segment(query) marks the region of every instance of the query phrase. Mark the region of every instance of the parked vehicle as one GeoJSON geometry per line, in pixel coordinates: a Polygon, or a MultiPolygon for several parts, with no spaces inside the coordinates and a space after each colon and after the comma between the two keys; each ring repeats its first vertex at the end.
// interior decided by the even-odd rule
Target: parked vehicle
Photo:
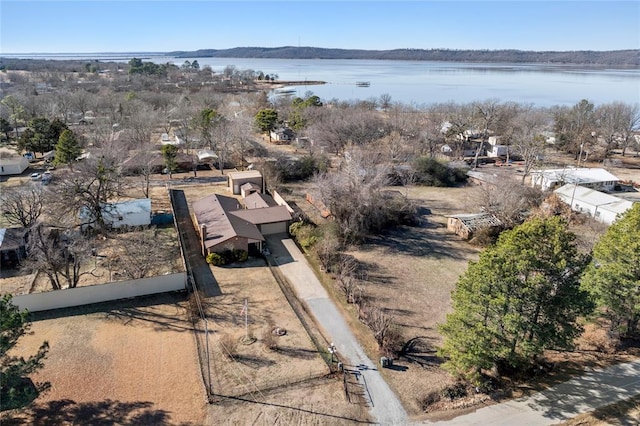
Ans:
{"type": "Polygon", "coordinates": [[[36,181],[41,179],[41,174],[39,173],[32,173],[30,176],[31,180],[36,181]]]}
{"type": "Polygon", "coordinates": [[[45,171],[42,175],[41,179],[42,183],[42,184],[47,185],[50,183],[53,177],[52,173],[49,171],[45,171]]]}

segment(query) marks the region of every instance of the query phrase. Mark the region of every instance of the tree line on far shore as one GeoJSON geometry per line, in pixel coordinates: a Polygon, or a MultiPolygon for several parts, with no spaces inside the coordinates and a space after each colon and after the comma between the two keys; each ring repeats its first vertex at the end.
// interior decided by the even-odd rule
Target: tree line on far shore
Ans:
{"type": "Polygon", "coordinates": [[[640,50],[592,51],[526,51],[510,49],[496,50],[421,49],[364,50],[358,49],[333,49],[327,48],[286,46],[273,48],[257,47],[240,47],[228,49],[205,49],[193,51],[182,51],[168,52],[167,56],[186,57],[249,58],[296,59],[348,59],[434,61],[459,62],[476,62],[535,63],[573,64],[598,65],[615,65],[636,66],[640,65],[640,50]]]}

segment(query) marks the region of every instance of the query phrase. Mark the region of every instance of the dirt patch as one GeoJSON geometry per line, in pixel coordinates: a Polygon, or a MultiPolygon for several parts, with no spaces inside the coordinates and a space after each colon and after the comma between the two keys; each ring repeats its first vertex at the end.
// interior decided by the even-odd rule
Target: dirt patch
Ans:
{"type": "Polygon", "coordinates": [[[210,318],[209,325],[211,329],[213,385],[215,394],[236,396],[243,395],[259,396],[263,390],[320,377],[330,373],[327,366],[287,302],[265,262],[260,259],[252,259],[240,268],[211,267],[222,292],[222,296],[206,299],[207,310],[210,318]],[[280,335],[273,333],[274,328],[286,329],[286,334],[280,335]]]}
{"type": "Polygon", "coordinates": [[[98,419],[139,419],[136,424],[175,424],[183,422],[202,424],[205,414],[206,399],[199,368],[191,325],[186,316],[184,295],[172,293],[126,301],[93,305],[38,314],[34,319],[30,333],[20,340],[15,353],[22,355],[34,353],[43,340],[47,340],[51,347],[43,369],[34,376],[35,381],[51,381],[51,389],[36,400],[36,405],[25,413],[27,424],[51,424],[50,419],[66,420],[55,424],[78,424],[84,413],[87,425],[98,419]]]}

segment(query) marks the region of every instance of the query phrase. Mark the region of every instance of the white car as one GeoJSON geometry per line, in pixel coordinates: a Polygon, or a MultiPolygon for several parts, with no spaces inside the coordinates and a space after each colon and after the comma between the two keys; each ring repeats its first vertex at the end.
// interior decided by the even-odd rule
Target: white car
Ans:
{"type": "Polygon", "coordinates": [[[31,180],[36,181],[41,179],[41,177],[40,173],[34,173],[30,175],[31,180]]]}

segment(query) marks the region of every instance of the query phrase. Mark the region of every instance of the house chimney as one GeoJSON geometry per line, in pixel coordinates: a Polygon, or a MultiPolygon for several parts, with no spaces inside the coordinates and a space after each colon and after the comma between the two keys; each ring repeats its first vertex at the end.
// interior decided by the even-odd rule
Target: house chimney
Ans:
{"type": "Polygon", "coordinates": [[[206,225],[202,224],[201,227],[200,232],[202,252],[203,256],[205,257],[207,256],[205,244],[207,228],[206,225]]]}

